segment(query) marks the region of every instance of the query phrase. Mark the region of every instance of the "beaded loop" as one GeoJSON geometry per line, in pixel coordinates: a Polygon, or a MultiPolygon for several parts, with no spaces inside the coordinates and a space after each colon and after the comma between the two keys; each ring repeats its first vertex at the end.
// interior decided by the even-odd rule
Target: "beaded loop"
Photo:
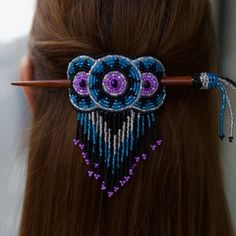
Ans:
{"type": "Polygon", "coordinates": [[[92,100],[101,108],[105,110],[116,111],[114,112],[125,110],[132,107],[135,102],[139,99],[141,91],[142,84],[141,75],[139,71],[130,59],[122,56],[115,55],[111,55],[102,58],[98,60],[91,70],[89,74],[88,84],[89,86],[89,94],[92,100]]]}
{"type": "Polygon", "coordinates": [[[76,109],[82,111],[90,111],[96,108],[96,104],[92,101],[88,93],[87,84],[88,77],[91,67],[95,64],[95,60],[90,57],[86,56],[80,56],[76,58],[69,64],[67,75],[68,79],[70,80],[72,84],[71,88],[69,88],[69,97],[72,104],[75,108],[76,109]]]}
{"type": "Polygon", "coordinates": [[[156,110],[162,105],[165,99],[166,95],[165,89],[161,84],[161,80],[163,77],[165,73],[165,71],[164,67],[160,61],[152,57],[142,57],[134,61],[134,63],[137,67],[140,70],[143,83],[141,96],[139,100],[135,103],[134,108],[143,112],[147,112],[151,111],[156,110]]]}

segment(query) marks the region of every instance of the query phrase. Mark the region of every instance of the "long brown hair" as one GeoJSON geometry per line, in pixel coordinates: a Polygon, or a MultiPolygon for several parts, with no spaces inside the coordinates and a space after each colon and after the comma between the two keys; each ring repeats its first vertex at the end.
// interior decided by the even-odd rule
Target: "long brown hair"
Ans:
{"type": "MultiPolygon", "coordinates": [[[[88,179],[86,169],[80,157],[81,153],[71,144],[76,131],[76,114],[69,102],[67,90],[35,91],[35,110],[33,116],[25,196],[19,236],[92,235],[102,236],[125,235],[165,235],[212,236],[233,235],[223,188],[217,134],[217,122],[214,116],[217,112],[215,104],[214,92],[198,92],[187,89],[176,90],[168,90],[167,101],[159,113],[158,120],[160,131],[164,141],[163,146],[152,158],[138,168],[131,182],[113,199],[109,199],[101,193],[94,180],[88,179]]],[[[195,72],[214,70],[215,42],[210,5],[207,0],[58,0],[38,0],[29,42],[30,48],[30,57],[33,63],[35,79],[64,78],[69,60],[79,55],[86,54],[98,55],[112,53],[121,54],[133,57],[151,55],[161,60],[165,66],[167,75],[189,75],[195,72]]]]}

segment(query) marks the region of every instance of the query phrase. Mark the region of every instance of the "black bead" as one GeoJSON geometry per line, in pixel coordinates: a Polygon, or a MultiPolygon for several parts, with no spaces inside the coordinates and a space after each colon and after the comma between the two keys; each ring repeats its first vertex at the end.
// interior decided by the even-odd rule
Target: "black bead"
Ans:
{"type": "Polygon", "coordinates": [[[144,81],[143,86],[145,88],[149,89],[151,86],[150,82],[148,81],[144,81]]]}
{"type": "Polygon", "coordinates": [[[225,137],[225,135],[223,135],[221,136],[218,137],[223,141],[225,137]]]}
{"type": "Polygon", "coordinates": [[[232,143],[234,138],[235,137],[229,137],[229,142],[232,143]]]}
{"type": "Polygon", "coordinates": [[[139,68],[141,72],[143,72],[147,69],[146,68],[143,62],[141,60],[139,63],[139,68]]]}
{"type": "Polygon", "coordinates": [[[109,70],[110,68],[110,66],[104,61],[102,61],[102,64],[104,68],[104,70],[109,70]]]}
{"type": "Polygon", "coordinates": [[[87,85],[85,80],[82,80],[82,82],[81,80],[79,84],[81,88],[85,88],[87,85]]]}
{"type": "Polygon", "coordinates": [[[117,88],[118,86],[119,85],[117,80],[113,80],[111,83],[111,84],[113,88],[117,88]]]}
{"type": "Polygon", "coordinates": [[[120,68],[119,58],[117,58],[115,59],[114,68],[120,68]]]}
{"type": "Polygon", "coordinates": [[[193,88],[197,89],[201,89],[203,85],[201,81],[199,81],[201,80],[197,78],[193,78],[192,84],[193,86],[193,88]]]}
{"type": "Polygon", "coordinates": [[[82,69],[86,71],[87,72],[92,68],[88,65],[89,61],[86,59],[83,64],[82,67],[82,69]]]}

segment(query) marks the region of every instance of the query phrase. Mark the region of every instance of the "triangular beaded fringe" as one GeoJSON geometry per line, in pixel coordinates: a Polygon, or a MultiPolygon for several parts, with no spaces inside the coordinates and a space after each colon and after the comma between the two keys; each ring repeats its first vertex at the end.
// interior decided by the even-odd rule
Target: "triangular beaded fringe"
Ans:
{"type": "MultiPolygon", "coordinates": [[[[145,131],[153,126],[155,119],[154,113],[141,113],[133,110],[131,110],[121,113],[111,113],[103,111],[95,111],[88,113],[79,113],[77,118],[78,122],[77,136],[74,140],[74,145],[79,146],[82,151],[82,157],[84,160],[85,164],[89,166],[88,175],[96,180],[101,182],[101,190],[111,197],[131,179],[138,164],[147,159],[147,153],[139,145],[145,134],[145,131]]],[[[162,143],[162,139],[156,139],[150,146],[151,151],[155,151],[162,143]]]]}

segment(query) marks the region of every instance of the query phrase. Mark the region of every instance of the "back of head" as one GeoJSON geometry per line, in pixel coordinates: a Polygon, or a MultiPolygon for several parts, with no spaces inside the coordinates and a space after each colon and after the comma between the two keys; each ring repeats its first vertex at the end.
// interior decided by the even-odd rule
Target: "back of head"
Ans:
{"type": "MultiPolygon", "coordinates": [[[[87,178],[86,170],[80,157],[81,153],[71,145],[76,128],[75,112],[70,105],[67,92],[60,90],[40,91],[35,94],[36,101],[31,133],[26,190],[20,232],[20,236],[37,235],[143,235],[184,235],[231,236],[232,232],[223,189],[215,120],[213,115],[216,108],[212,98],[215,92],[197,93],[187,89],[169,90],[167,102],[159,112],[158,127],[163,138],[163,147],[154,154],[150,160],[138,168],[131,182],[112,200],[102,194],[94,181],[87,178]]],[[[215,60],[214,31],[212,22],[210,5],[207,0],[92,0],[39,0],[34,18],[30,40],[30,57],[33,63],[35,79],[65,78],[68,64],[74,57],[84,54],[89,55],[120,54],[133,58],[146,55],[150,55],[161,60],[165,66],[167,75],[185,75],[214,69],[215,60]]],[[[148,145],[145,139],[142,145],[148,145]]]]}

